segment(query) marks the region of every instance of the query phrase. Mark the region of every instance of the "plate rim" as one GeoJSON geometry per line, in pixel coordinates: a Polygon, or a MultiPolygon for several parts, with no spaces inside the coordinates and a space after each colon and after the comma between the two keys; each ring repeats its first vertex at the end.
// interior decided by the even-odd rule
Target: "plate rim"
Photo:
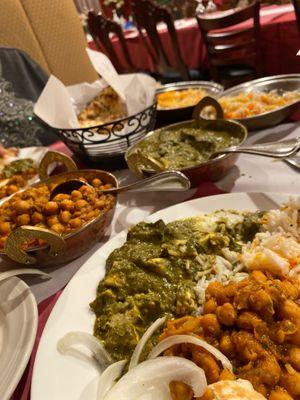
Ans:
{"type": "MultiPolygon", "coordinates": [[[[63,292],[54,306],[49,316],[40,339],[35,359],[33,370],[31,385],[31,400],[40,400],[41,393],[38,391],[41,385],[38,381],[40,359],[43,359],[42,354],[47,333],[51,327],[52,319],[54,323],[54,312],[62,306],[68,298],[70,287],[80,276],[84,271],[89,273],[89,264],[97,252],[101,263],[101,252],[106,251],[105,248],[109,246],[111,241],[115,241],[126,238],[124,236],[128,231],[129,227],[128,227],[117,234],[106,243],[94,252],[91,256],[74,275],[65,288],[63,292]]],[[[289,198],[298,196],[289,193],[271,192],[235,192],[233,193],[228,193],[209,196],[193,199],[164,208],[144,218],[143,221],[150,222],[154,218],[160,218],[159,214],[166,211],[181,205],[189,206],[189,205],[193,206],[197,201],[208,201],[212,198],[233,197],[243,199],[243,198],[258,195],[264,195],[271,198],[269,200],[273,202],[272,198],[281,198],[281,201],[288,201],[289,198]]],[[[95,289],[99,283],[99,279],[95,285],[95,289]]],[[[234,203],[232,209],[235,209],[234,203]]],[[[199,213],[202,211],[198,210],[196,211],[199,213]]],[[[240,206],[239,210],[243,210],[240,206]]],[[[184,216],[181,218],[189,218],[184,216]]],[[[99,276],[102,274],[99,271],[99,276]]],[[[218,207],[219,210],[222,207],[218,207]]],[[[55,398],[51,398],[51,400],[55,398]]]]}
{"type": "Polygon", "coordinates": [[[35,297],[30,288],[23,280],[15,276],[6,279],[7,281],[11,280],[15,280],[16,282],[14,289],[18,293],[20,294],[28,290],[28,294],[22,302],[22,313],[27,327],[26,332],[24,335],[24,343],[22,343],[22,351],[19,352],[19,356],[13,363],[11,368],[17,368],[12,375],[12,379],[10,379],[10,383],[4,388],[3,393],[0,386],[0,394],[2,399],[4,400],[8,399],[12,396],[14,391],[19,383],[31,356],[33,347],[35,342],[38,325],[38,310],[37,303],[35,297]],[[25,318],[29,315],[30,312],[31,323],[29,325],[25,318]]]}

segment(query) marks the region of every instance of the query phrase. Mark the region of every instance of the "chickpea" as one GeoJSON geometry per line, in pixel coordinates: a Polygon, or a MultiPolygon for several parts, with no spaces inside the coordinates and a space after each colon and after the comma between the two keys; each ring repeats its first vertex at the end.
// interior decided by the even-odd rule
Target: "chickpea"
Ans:
{"type": "Polygon", "coordinates": [[[293,400],[293,399],[288,393],[286,390],[280,387],[278,387],[278,388],[271,392],[269,399],[270,400],[293,400]]]}
{"type": "Polygon", "coordinates": [[[105,207],[106,203],[104,199],[99,199],[95,201],[95,208],[99,209],[103,209],[105,207]]]}
{"type": "Polygon", "coordinates": [[[280,385],[284,387],[292,397],[295,397],[300,395],[300,372],[296,372],[292,374],[286,373],[282,373],[281,376],[280,381],[280,385]]]}
{"type": "Polygon", "coordinates": [[[2,221],[1,223],[0,221],[0,232],[3,236],[3,234],[7,234],[9,233],[11,229],[10,224],[11,223],[2,221]]]}
{"type": "Polygon", "coordinates": [[[71,193],[71,197],[73,201],[74,201],[82,199],[82,194],[81,192],[77,190],[73,190],[71,193]]]}
{"type": "Polygon", "coordinates": [[[70,220],[70,224],[71,228],[76,229],[76,228],[80,228],[82,226],[82,222],[79,218],[75,218],[70,220]]]}
{"type": "Polygon", "coordinates": [[[63,200],[60,204],[60,208],[63,210],[64,210],[68,211],[73,212],[74,208],[74,202],[71,200],[65,199],[67,200],[63,200]]]}
{"type": "Polygon", "coordinates": [[[7,238],[7,236],[1,236],[0,239],[0,248],[4,248],[7,238]]]}
{"type": "Polygon", "coordinates": [[[56,215],[52,216],[51,216],[47,218],[47,224],[50,228],[54,225],[59,223],[58,216],[56,215]]]}
{"type": "Polygon", "coordinates": [[[46,203],[44,207],[44,213],[47,215],[53,215],[57,214],[58,210],[58,204],[54,201],[50,201],[46,203]]]}
{"type": "Polygon", "coordinates": [[[203,312],[204,314],[215,313],[215,312],[217,308],[217,303],[215,299],[211,298],[212,299],[207,300],[204,305],[203,312]]]}
{"type": "Polygon", "coordinates": [[[201,319],[201,325],[206,333],[214,335],[218,335],[219,334],[221,329],[220,326],[220,325],[215,314],[205,314],[201,319]]]}
{"type": "Polygon", "coordinates": [[[25,225],[29,225],[30,223],[30,216],[27,214],[22,214],[17,217],[16,222],[18,226],[25,225]]]}
{"type": "Polygon", "coordinates": [[[231,326],[235,324],[237,318],[237,314],[236,311],[233,306],[230,303],[226,303],[221,306],[218,306],[216,312],[217,317],[220,323],[226,326],[231,326]]]}
{"type": "Polygon", "coordinates": [[[273,305],[273,301],[272,298],[269,293],[268,293],[264,290],[258,290],[258,291],[250,295],[249,299],[251,307],[256,311],[262,311],[267,312],[272,315],[275,313],[273,305]]]}
{"type": "Polygon", "coordinates": [[[64,226],[62,224],[58,223],[55,224],[51,226],[51,230],[52,230],[57,233],[60,234],[62,234],[64,231],[64,226]]]}
{"type": "Polygon", "coordinates": [[[279,313],[282,319],[289,319],[294,322],[299,321],[300,321],[300,308],[294,301],[290,300],[285,300],[284,303],[282,303],[279,309],[279,313]]]}
{"type": "Polygon", "coordinates": [[[43,216],[40,212],[35,211],[32,215],[31,218],[31,223],[35,225],[40,223],[43,222],[44,217],[43,216]]]}
{"type": "Polygon", "coordinates": [[[300,371],[300,348],[298,347],[291,347],[289,350],[288,354],[289,356],[289,361],[294,368],[299,371],[300,371]]]}
{"type": "Polygon", "coordinates": [[[219,345],[220,351],[226,355],[228,357],[233,357],[235,353],[235,349],[234,345],[231,340],[230,334],[228,333],[224,333],[221,337],[219,345]]]}
{"type": "Polygon", "coordinates": [[[59,216],[60,221],[66,224],[69,222],[72,216],[70,212],[68,211],[61,211],[60,215],[59,216]]]}
{"type": "Polygon", "coordinates": [[[77,200],[75,203],[75,209],[77,210],[81,210],[88,204],[86,200],[80,199],[82,200],[77,200]]]}
{"type": "Polygon", "coordinates": [[[8,185],[7,190],[7,194],[10,195],[11,195],[17,192],[20,189],[15,185],[8,185]]]}
{"type": "Polygon", "coordinates": [[[92,186],[96,187],[100,187],[102,183],[100,179],[96,178],[92,180],[92,186]]]}
{"type": "Polygon", "coordinates": [[[300,348],[300,326],[297,331],[293,334],[289,336],[289,341],[297,346],[299,346],[300,348]]]}
{"type": "Polygon", "coordinates": [[[30,205],[28,201],[23,200],[19,200],[14,203],[14,208],[17,214],[23,214],[29,212],[30,208],[30,205]]]}
{"type": "Polygon", "coordinates": [[[220,368],[214,358],[209,354],[204,353],[201,351],[196,350],[192,352],[192,360],[193,362],[204,370],[208,383],[213,383],[219,380],[220,372],[220,368]]]}
{"type": "Polygon", "coordinates": [[[257,271],[253,271],[250,276],[250,279],[256,281],[258,283],[263,283],[267,282],[267,278],[265,274],[261,271],[255,270],[257,271]]]}
{"type": "Polygon", "coordinates": [[[210,283],[206,290],[206,298],[209,299],[213,297],[214,298],[215,298],[218,304],[221,305],[229,301],[226,295],[224,287],[220,282],[216,281],[215,281],[211,283],[210,283]]]}
{"type": "Polygon", "coordinates": [[[54,198],[55,201],[60,202],[64,200],[67,200],[71,197],[67,194],[63,193],[58,193],[60,194],[57,194],[54,198]]]}

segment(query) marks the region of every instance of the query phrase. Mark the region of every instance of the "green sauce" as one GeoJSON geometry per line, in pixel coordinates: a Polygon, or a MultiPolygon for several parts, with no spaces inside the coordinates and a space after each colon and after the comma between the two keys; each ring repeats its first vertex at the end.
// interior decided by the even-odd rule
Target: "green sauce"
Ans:
{"type": "Polygon", "coordinates": [[[28,158],[29,159],[21,159],[13,161],[9,164],[4,167],[1,173],[2,174],[4,178],[10,178],[14,176],[15,175],[24,173],[29,170],[34,169],[36,169],[36,165],[34,161],[33,160],[28,158]]]}
{"type": "Polygon", "coordinates": [[[199,128],[189,128],[185,127],[181,128],[175,128],[163,129],[162,131],[144,140],[138,147],[144,155],[152,158],[161,163],[164,169],[179,169],[193,166],[208,161],[214,152],[230,146],[238,145],[240,141],[238,138],[225,131],[218,130],[212,131],[199,128]]]}
{"type": "MultiPolygon", "coordinates": [[[[249,238],[259,230],[259,216],[255,214],[247,214],[242,218],[245,223],[238,223],[233,227],[228,227],[220,217],[214,232],[205,229],[196,217],[167,224],[160,220],[154,223],[139,223],[129,231],[125,244],[111,253],[106,264],[106,276],[100,283],[97,290],[97,297],[90,305],[96,316],[94,331],[95,336],[101,340],[114,360],[129,359],[137,343],[147,328],[158,318],[164,316],[171,318],[195,314],[198,307],[195,285],[198,280],[198,273],[210,266],[214,263],[216,254],[220,254],[223,247],[238,250],[239,246],[245,235],[249,238]]],[[[148,343],[148,351],[155,342],[158,336],[154,336],[148,343]]]]}

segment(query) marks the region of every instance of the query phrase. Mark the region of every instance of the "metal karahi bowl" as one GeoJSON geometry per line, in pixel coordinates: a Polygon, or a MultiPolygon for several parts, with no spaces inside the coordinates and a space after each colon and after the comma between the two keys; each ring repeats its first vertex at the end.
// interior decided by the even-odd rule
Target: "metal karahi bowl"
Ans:
{"type": "MultiPolygon", "coordinates": [[[[222,94],[224,90],[223,86],[217,83],[208,81],[188,81],[186,82],[182,82],[167,84],[160,87],[156,90],[156,95],[167,92],[174,91],[180,91],[188,89],[204,89],[208,96],[217,98],[222,94]]],[[[172,108],[164,109],[157,106],[157,119],[159,123],[169,123],[182,121],[191,119],[192,117],[194,106],[172,108]]]]}
{"type": "MultiPolygon", "coordinates": [[[[46,229],[34,226],[21,226],[17,228],[9,235],[5,245],[4,250],[0,251],[0,255],[10,262],[26,265],[37,265],[39,268],[54,265],[61,265],[71,261],[79,257],[85,253],[102,238],[106,230],[112,221],[117,201],[117,197],[115,194],[112,207],[109,211],[102,213],[79,229],[66,235],[59,235],[50,229],[46,229]],[[45,240],[48,244],[43,246],[37,246],[24,251],[20,246],[25,242],[33,238],[45,240]]],[[[83,177],[88,179],[99,178],[102,182],[111,184],[115,187],[118,187],[118,182],[115,176],[105,171],[93,169],[87,169],[77,170],[76,164],[68,157],[60,153],[49,151],[41,161],[39,173],[42,180],[29,186],[36,187],[42,184],[56,183],[58,184],[68,180],[83,177]],[[69,172],[66,172],[46,178],[48,166],[55,161],[61,162],[67,166],[69,172]]]]}
{"type": "MultiPolygon", "coordinates": [[[[156,163],[141,154],[138,147],[153,135],[162,135],[171,128],[198,128],[212,130],[222,130],[228,132],[233,136],[239,139],[239,145],[243,144],[247,137],[247,128],[238,122],[223,119],[223,111],[218,102],[214,99],[209,97],[204,97],[195,108],[192,120],[170,125],[160,129],[151,132],[144,138],[128,149],[125,156],[126,161],[130,170],[138,176],[143,177],[151,175],[161,171],[156,163]],[[216,109],[217,115],[217,119],[211,120],[206,120],[201,117],[201,112],[207,106],[212,106],[216,109]]],[[[180,172],[184,173],[190,180],[193,188],[197,186],[202,182],[209,181],[217,181],[227,174],[230,169],[235,163],[239,154],[223,154],[205,162],[193,166],[180,169],[180,172]]]]}
{"type": "MultiPolygon", "coordinates": [[[[250,81],[233,87],[223,92],[219,97],[231,97],[243,93],[249,93],[250,91],[257,92],[269,92],[272,90],[276,90],[280,93],[287,91],[300,91],[300,74],[288,74],[284,75],[270,76],[250,81]]],[[[246,126],[250,131],[271,127],[281,123],[300,107],[300,99],[285,106],[277,108],[271,111],[246,118],[234,120],[246,126]]]]}

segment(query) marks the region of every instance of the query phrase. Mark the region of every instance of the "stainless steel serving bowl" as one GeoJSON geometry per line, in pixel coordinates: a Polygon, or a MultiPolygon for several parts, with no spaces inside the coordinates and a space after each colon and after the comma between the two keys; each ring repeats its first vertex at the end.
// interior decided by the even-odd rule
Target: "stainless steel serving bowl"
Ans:
{"type": "MultiPolygon", "coordinates": [[[[204,81],[189,81],[185,82],[181,82],[168,84],[162,86],[156,90],[156,95],[167,92],[177,90],[175,91],[180,91],[188,89],[203,89],[208,96],[217,98],[221,95],[224,90],[223,86],[219,84],[214,82],[204,81]]],[[[162,109],[157,106],[157,121],[162,124],[165,123],[177,122],[191,119],[193,114],[194,104],[193,106],[177,108],[166,109],[162,109]]]]}
{"type": "MultiPolygon", "coordinates": [[[[235,96],[241,93],[247,93],[251,91],[264,92],[268,92],[275,89],[279,92],[292,91],[300,91],[300,74],[287,74],[285,75],[269,76],[244,83],[231,88],[223,92],[220,97],[230,96],[235,96]]],[[[294,112],[300,105],[300,99],[290,104],[276,109],[272,111],[248,118],[238,119],[235,120],[246,126],[250,130],[256,130],[274,126],[282,122],[294,112]]]]}
{"type": "MultiPolygon", "coordinates": [[[[101,239],[110,223],[113,217],[118,196],[114,195],[113,206],[108,212],[104,212],[92,220],[87,223],[80,229],[63,236],[59,235],[53,231],[35,226],[22,226],[15,229],[8,237],[4,250],[0,251],[1,256],[11,262],[28,265],[31,264],[41,267],[64,264],[82,255],[101,239]],[[25,252],[20,245],[32,238],[42,239],[46,241],[48,245],[31,248],[25,252]]],[[[115,176],[105,171],[90,169],[77,170],[76,164],[68,157],[60,153],[49,151],[41,162],[40,167],[40,177],[43,179],[29,187],[36,187],[42,184],[56,183],[58,184],[68,180],[83,177],[89,180],[95,178],[99,178],[102,182],[111,184],[115,187],[119,186],[115,176]],[[64,163],[68,167],[68,172],[63,173],[49,177],[47,177],[47,171],[49,164],[56,161],[64,163]]]]}
{"type": "MultiPolygon", "coordinates": [[[[228,132],[239,139],[239,145],[243,144],[247,137],[247,130],[240,122],[225,120],[223,117],[223,111],[218,102],[214,99],[209,97],[204,97],[195,108],[192,120],[170,125],[156,130],[149,133],[141,140],[129,148],[125,155],[126,162],[131,171],[140,177],[147,176],[161,171],[160,167],[156,164],[155,160],[145,157],[139,150],[139,146],[143,143],[150,137],[154,135],[161,135],[168,132],[169,128],[198,128],[212,130],[222,130],[228,132]],[[217,112],[217,119],[213,120],[206,120],[201,117],[201,111],[207,106],[213,106],[217,112]]],[[[204,181],[216,181],[223,177],[235,163],[239,154],[224,154],[202,163],[193,166],[180,169],[180,172],[184,173],[190,180],[193,187],[204,181]]]]}

